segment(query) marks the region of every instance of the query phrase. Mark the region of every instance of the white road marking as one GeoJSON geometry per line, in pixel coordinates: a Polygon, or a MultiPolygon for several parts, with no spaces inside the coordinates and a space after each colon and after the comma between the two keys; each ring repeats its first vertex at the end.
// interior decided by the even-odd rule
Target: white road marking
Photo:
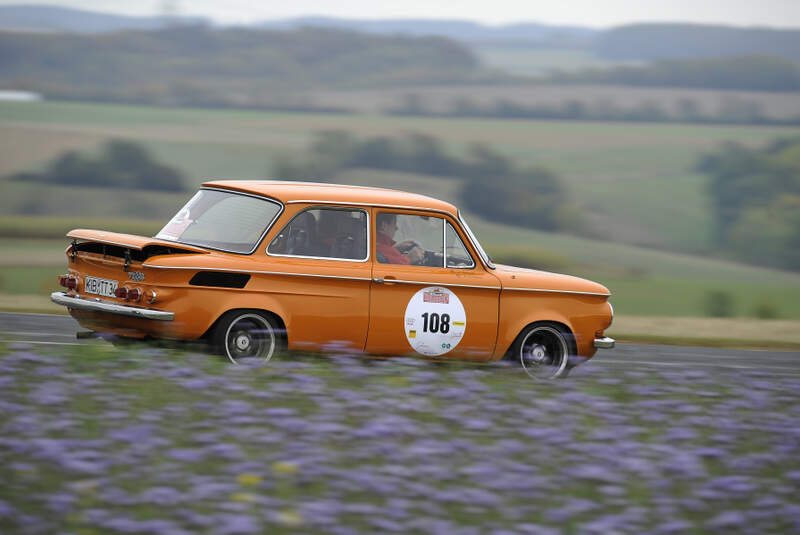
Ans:
{"type": "Polygon", "coordinates": [[[724,364],[710,363],[688,362],[681,363],[671,362],[662,362],[644,361],[636,359],[632,359],[625,361],[621,360],[601,359],[596,359],[597,361],[612,364],[624,364],[629,366],[638,364],[641,365],[658,366],[673,367],[705,367],[728,368],[767,371],[783,371],[798,372],[800,369],[796,367],[789,367],[765,365],[761,364],[757,366],[753,366],[737,364],[724,364]]]}
{"type": "Polygon", "coordinates": [[[81,343],[73,342],[52,342],[40,341],[22,340],[2,339],[0,342],[11,344],[23,344],[46,345],[86,345],[81,343]]]}
{"type": "Polygon", "coordinates": [[[0,315],[17,316],[42,316],[54,318],[71,317],[67,314],[39,313],[14,312],[13,312],[0,312],[0,315]]]}
{"type": "MultiPolygon", "coordinates": [[[[730,359],[741,358],[741,355],[722,353],[710,353],[712,352],[694,353],[696,354],[682,352],[656,351],[659,355],[672,357],[701,358],[730,359]]],[[[757,352],[766,350],[746,350],[757,352]]]]}
{"type": "Polygon", "coordinates": [[[69,337],[74,338],[76,334],[53,333],[31,332],[9,331],[4,331],[0,334],[5,335],[33,336],[41,336],[64,337],[69,337]]]}

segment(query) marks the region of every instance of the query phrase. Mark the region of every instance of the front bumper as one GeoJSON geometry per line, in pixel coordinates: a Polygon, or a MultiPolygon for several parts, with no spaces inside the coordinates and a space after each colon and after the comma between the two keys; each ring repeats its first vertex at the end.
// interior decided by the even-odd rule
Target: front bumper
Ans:
{"type": "Polygon", "coordinates": [[[594,343],[593,344],[595,348],[602,349],[609,349],[615,347],[615,340],[611,338],[607,337],[599,338],[594,339],[594,343]]]}
{"type": "Polygon", "coordinates": [[[102,312],[124,316],[153,320],[160,321],[170,321],[174,320],[174,313],[172,312],[139,308],[115,304],[100,300],[99,298],[87,299],[80,297],[74,297],[62,292],[53,292],[50,297],[54,303],[65,306],[71,309],[84,310],[98,312],[102,312]]]}

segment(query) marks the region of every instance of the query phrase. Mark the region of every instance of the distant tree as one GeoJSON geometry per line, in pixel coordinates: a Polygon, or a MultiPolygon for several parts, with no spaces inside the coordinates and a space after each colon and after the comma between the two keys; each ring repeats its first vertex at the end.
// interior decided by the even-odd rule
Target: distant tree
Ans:
{"type": "Polygon", "coordinates": [[[718,245],[740,259],[763,265],[800,270],[800,138],[780,139],[763,149],[752,149],[731,143],[724,146],[716,152],[705,156],[698,162],[697,169],[710,175],[709,188],[715,215],[715,237],[718,245]]]}
{"type": "Polygon", "coordinates": [[[541,229],[578,231],[582,229],[579,212],[570,203],[565,189],[556,175],[544,168],[520,169],[507,157],[485,145],[477,144],[471,146],[465,158],[459,158],[447,154],[439,140],[424,134],[413,133],[397,138],[380,136],[359,140],[344,131],[327,131],[317,135],[311,145],[309,153],[297,158],[282,156],[274,161],[273,174],[282,178],[305,179],[310,177],[329,180],[338,170],[359,167],[402,171],[463,179],[461,195],[465,205],[472,211],[490,219],[541,229]]]}
{"type": "Polygon", "coordinates": [[[132,142],[121,140],[112,140],[105,144],[99,157],[90,157],[74,151],[69,151],[56,158],[44,173],[21,173],[11,177],[17,180],[37,181],[65,185],[106,187],[174,191],[184,191],[184,180],[182,174],[175,169],[155,162],[143,146],[132,142]]]}
{"type": "Polygon", "coordinates": [[[618,60],[636,60],[717,58],[752,55],[770,55],[800,61],[800,31],[793,29],[784,30],[767,28],[737,28],[728,26],[664,23],[645,23],[621,26],[601,33],[594,42],[594,52],[601,57],[618,60]]]}
{"type": "Polygon", "coordinates": [[[567,75],[559,75],[558,80],[564,82],[610,83],[635,86],[704,88],[773,91],[800,91],[800,64],[790,59],[772,56],[743,56],[741,57],[682,59],[664,59],[640,66],[625,66],[602,69],[592,69],[567,75]]]}

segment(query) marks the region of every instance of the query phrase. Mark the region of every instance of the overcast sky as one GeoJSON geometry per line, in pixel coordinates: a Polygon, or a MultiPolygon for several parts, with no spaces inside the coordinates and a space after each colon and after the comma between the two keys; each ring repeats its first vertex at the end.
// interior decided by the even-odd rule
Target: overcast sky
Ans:
{"type": "MultiPolygon", "coordinates": [[[[181,15],[200,15],[225,23],[247,23],[260,20],[284,18],[305,15],[323,15],[337,17],[370,19],[385,18],[440,18],[469,20],[491,24],[509,23],[525,21],[598,27],[606,27],[633,22],[659,21],[727,24],[741,26],[763,26],[800,28],[800,0],[505,0],[406,0],[391,2],[377,2],[373,0],[295,0],[289,1],[229,0],[142,0],[133,3],[129,0],[45,0],[31,3],[50,4],[98,11],[134,15],[151,15],[164,12],[164,6],[171,6],[181,15]]],[[[0,0],[0,4],[23,4],[24,0],[0,0]]]]}

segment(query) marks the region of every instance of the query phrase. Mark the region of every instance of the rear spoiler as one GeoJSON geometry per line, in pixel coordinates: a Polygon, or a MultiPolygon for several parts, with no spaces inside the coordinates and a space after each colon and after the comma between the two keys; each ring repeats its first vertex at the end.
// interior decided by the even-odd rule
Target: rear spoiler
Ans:
{"type": "Polygon", "coordinates": [[[88,229],[76,229],[69,232],[66,236],[78,241],[89,242],[96,242],[130,249],[143,250],[149,246],[158,246],[168,248],[186,253],[209,253],[209,250],[200,247],[159,239],[127,234],[88,229]]]}
{"type": "Polygon", "coordinates": [[[131,261],[143,262],[149,258],[155,256],[181,254],[209,254],[209,250],[197,246],[187,245],[165,240],[134,235],[87,229],[74,229],[66,235],[73,240],[66,254],[74,261],[78,252],[82,251],[120,258],[124,258],[126,271],[131,261]]]}

